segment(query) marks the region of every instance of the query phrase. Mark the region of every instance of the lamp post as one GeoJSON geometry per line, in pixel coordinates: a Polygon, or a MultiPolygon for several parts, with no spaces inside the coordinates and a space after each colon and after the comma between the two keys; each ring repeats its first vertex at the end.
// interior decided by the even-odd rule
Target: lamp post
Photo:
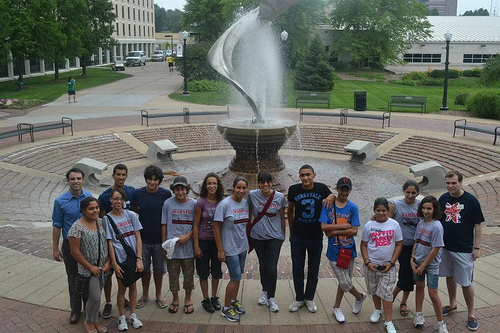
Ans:
{"type": "Polygon", "coordinates": [[[442,106],[439,110],[448,110],[447,103],[448,82],[449,70],[449,46],[452,35],[453,34],[448,31],[444,34],[444,37],[446,42],[446,46],[445,67],[444,88],[442,106]]]}
{"type": "Polygon", "coordinates": [[[186,30],[182,32],[183,44],[183,54],[184,74],[184,90],[183,95],[190,95],[189,91],[188,90],[188,82],[187,63],[187,40],[189,36],[189,34],[186,30]]]}
{"type": "Polygon", "coordinates": [[[169,36],[171,40],[171,53],[172,51],[171,55],[173,56],[174,47],[173,46],[173,36],[171,33],[170,35],[166,35],[164,36],[168,38],[169,36]]]}
{"type": "Polygon", "coordinates": [[[287,41],[288,37],[288,33],[284,30],[283,30],[280,35],[282,42],[282,54],[283,70],[283,74],[282,95],[282,104],[286,106],[287,101],[286,100],[286,82],[287,76],[286,63],[285,59],[286,57],[286,53],[285,42],[287,41]]]}

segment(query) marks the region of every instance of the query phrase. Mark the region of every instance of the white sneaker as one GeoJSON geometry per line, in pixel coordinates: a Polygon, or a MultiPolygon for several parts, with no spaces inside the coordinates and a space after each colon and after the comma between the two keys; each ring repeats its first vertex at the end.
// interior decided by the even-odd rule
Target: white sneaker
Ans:
{"type": "Polygon", "coordinates": [[[418,313],[414,316],[413,323],[414,327],[416,328],[424,326],[425,322],[425,319],[422,313],[418,313]]]}
{"type": "Polygon", "coordinates": [[[437,332],[440,333],[448,333],[447,326],[445,321],[441,321],[443,322],[438,322],[437,326],[436,327],[437,332]]]}
{"type": "Polygon", "coordinates": [[[258,305],[267,305],[267,293],[268,292],[264,291],[263,292],[259,299],[258,300],[258,305]]]}
{"type": "Polygon", "coordinates": [[[367,296],[365,293],[361,293],[361,300],[358,301],[357,299],[355,302],[352,311],[354,314],[358,314],[361,311],[363,302],[364,302],[367,296]]]}
{"type": "Polygon", "coordinates": [[[388,322],[385,322],[384,324],[385,330],[386,328],[387,333],[397,333],[397,331],[392,321],[388,322]]]}
{"type": "Polygon", "coordinates": [[[345,317],[341,309],[339,308],[333,308],[333,314],[336,320],[340,323],[344,323],[345,321],[345,317]]]}
{"type": "Polygon", "coordinates": [[[117,323],[119,332],[120,331],[124,331],[128,330],[128,326],[124,315],[118,317],[118,321],[117,323]]]}
{"type": "Polygon", "coordinates": [[[305,300],[305,303],[309,312],[313,313],[317,312],[317,307],[314,301],[312,300],[305,300]]]}
{"type": "Polygon", "coordinates": [[[380,319],[382,314],[380,310],[375,309],[373,313],[370,317],[370,322],[373,323],[378,323],[380,319]]]}
{"type": "Polygon", "coordinates": [[[133,327],[137,329],[142,327],[143,326],[142,323],[137,317],[135,313],[131,313],[128,320],[133,326],[133,327]]]}
{"type": "Polygon", "coordinates": [[[267,304],[268,305],[271,312],[275,312],[274,313],[279,311],[279,308],[276,302],[275,298],[268,298],[270,299],[266,300],[267,304]]]}
{"type": "Polygon", "coordinates": [[[297,312],[300,308],[300,307],[304,306],[304,301],[294,301],[289,307],[289,311],[292,312],[297,312]]]}

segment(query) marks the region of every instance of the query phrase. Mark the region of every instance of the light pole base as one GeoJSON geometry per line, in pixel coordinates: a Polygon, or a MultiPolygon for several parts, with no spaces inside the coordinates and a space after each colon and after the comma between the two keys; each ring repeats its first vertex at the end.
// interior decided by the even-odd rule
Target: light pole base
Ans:
{"type": "Polygon", "coordinates": [[[442,107],[441,106],[440,111],[446,111],[450,109],[447,107],[442,107]]]}
{"type": "Polygon", "coordinates": [[[190,95],[189,91],[184,91],[183,94],[185,96],[189,96],[190,95]]]}

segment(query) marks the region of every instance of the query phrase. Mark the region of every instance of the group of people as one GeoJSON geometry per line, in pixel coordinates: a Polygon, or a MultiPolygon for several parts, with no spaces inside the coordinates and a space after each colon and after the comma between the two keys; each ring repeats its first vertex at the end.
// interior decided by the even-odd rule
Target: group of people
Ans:
{"type": "MultiPolygon", "coordinates": [[[[135,312],[150,301],[149,288],[152,275],[155,286],[155,305],[176,314],[180,307],[180,275],[182,271],[184,292],[183,313],[192,314],[195,310],[191,297],[194,286],[195,267],[200,280],[203,309],[211,314],[218,310],[227,321],[238,322],[246,310],[237,296],[247,256],[254,248],[258,257],[262,294],[256,301],[273,312],[280,311],[276,298],[277,268],[283,242],[286,238],[285,208],[287,213],[295,299],[289,307],[289,312],[297,312],[304,305],[312,314],[318,310],[314,301],[320,267],[324,236],[328,237],[327,257],[338,282],[332,313],[340,324],[346,321],[340,306],[345,292],[355,297],[352,313],[359,313],[368,295],[357,290],[352,281],[354,260],[357,256],[355,240],[360,224],[358,206],[348,199],[352,189],[352,181],[346,177],[338,179],[335,196],[326,185],[314,181],[316,174],[312,166],[304,164],[299,171],[300,183],[290,186],[287,197],[273,189],[273,179],[270,173],[263,171],[257,177],[258,189],[248,191],[248,181],[243,177],[234,178],[231,196],[225,197],[221,180],[216,173],[208,173],[201,184],[199,199],[195,200],[189,196],[190,184],[184,176],[175,177],[169,190],[162,187],[163,171],[153,164],[144,170],[146,186],[138,189],[125,185],[129,169],[121,163],[113,168],[114,184],[96,199],[83,188],[84,172],[74,167],[65,175],[70,189],[55,200],[53,215],[53,254],[56,261],[64,260],[68,277],[71,310],[70,323],[75,325],[79,320],[84,302],[87,332],[107,332],[106,328],[98,323],[99,308],[102,288],[107,299],[101,316],[109,319],[112,310],[110,274],[116,273],[118,288],[118,330],[127,330],[130,323],[134,328],[143,327],[135,312]],[[226,264],[230,280],[220,303],[217,292],[222,275],[222,261],[226,264]],[[172,300],[168,302],[163,298],[162,285],[164,273],[168,272],[172,300]],[[76,281],[82,276],[88,278],[88,293],[78,293],[76,281]],[[124,276],[132,256],[136,278],[130,281],[124,276]],[[141,278],[142,294],[139,298],[135,281],[141,278]],[[58,246],[62,230],[63,239],[61,251],[58,246]],[[307,281],[304,278],[307,254],[307,281]],[[129,318],[125,317],[126,307],[130,310],[129,318]],[[211,275],[211,291],[207,281],[211,275]],[[129,302],[125,297],[127,287],[129,302]]],[[[443,316],[457,309],[456,297],[457,283],[462,286],[468,309],[468,328],[474,331],[478,327],[474,312],[474,294],[472,286],[473,263],[479,256],[481,240],[481,224],[484,220],[479,203],[475,197],[462,189],[462,175],[455,170],[446,175],[447,192],[437,200],[432,195],[418,201],[419,185],[411,180],[403,185],[404,199],[389,202],[384,198],[376,198],[373,209],[374,213],[363,229],[360,250],[363,261],[367,293],[372,296],[375,309],[369,320],[374,323],[385,317],[384,325],[389,333],[397,332],[392,320],[392,305],[397,295],[403,291],[400,307],[401,316],[408,315],[407,299],[416,284],[414,327],[422,327],[425,322],[422,311],[426,275],[429,293],[437,318],[439,332],[447,332],[443,316]],[[439,276],[445,276],[450,299],[449,305],[442,307],[437,290],[439,276]],[[399,275],[396,284],[396,261],[399,261],[399,275]]]]}

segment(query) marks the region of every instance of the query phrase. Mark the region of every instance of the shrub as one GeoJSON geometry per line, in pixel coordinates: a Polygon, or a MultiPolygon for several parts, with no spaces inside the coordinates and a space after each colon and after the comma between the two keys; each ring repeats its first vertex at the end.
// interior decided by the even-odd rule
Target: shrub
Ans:
{"type": "Polygon", "coordinates": [[[188,82],[188,87],[189,91],[196,92],[211,92],[224,91],[228,88],[227,84],[221,81],[207,80],[196,80],[188,82]]]}
{"type": "Polygon", "coordinates": [[[464,106],[466,105],[466,101],[470,94],[469,92],[466,92],[458,94],[455,98],[454,104],[456,105],[460,105],[464,106]]]}
{"type": "Polygon", "coordinates": [[[428,74],[429,73],[425,72],[412,71],[412,72],[404,74],[402,78],[404,80],[422,80],[428,78],[428,74]]]}
{"type": "Polygon", "coordinates": [[[496,87],[500,87],[500,56],[488,59],[485,64],[479,80],[479,84],[491,88],[496,87]]]}
{"type": "Polygon", "coordinates": [[[422,86],[441,86],[444,84],[444,80],[439,78],[426,78],[428,79],[424,79],[417,82],[417,85],[422,86]]]}
{"type": "Polygon", "coordinates": [[[470,70],[464,70],[463,72],[463,76],[466,77],[479,77],[481,75],[482,69],[478,68],[470,70]]]}
{"type": "Polygon", "coordinates": [[[456,69],[449,69],[448,73],[448,77],[451,78],[459,78],[460,76],[460,71],[456,69]]]}
{"type": "Polygon", "coordinates": [[[487,90],[481,90],[471,95],[466,101],[466,105],[467,109],[471,111],[475,116],[483,118],[494,119],[500,119],[500,89],[491,89],[487,90]]]}
{"type": "Polygon", "coordinates": [[[409,86],[416,86],[417,84],[417,82],[412,80],[389,80],[390,83],[402,85],[409,86]]]}
{"type": "Polygon", "coordinates": [[[432,78],[444,78],[444,69],[440,69],[438,70],[433,70],[429,73],[429,77],[432,78]]]}
{"type": "Polygon", "coordinates": [[[333,69],[327,61],[328,57],[323,44],[319,35],[316,35],[310,42],[307,53],[304,59],[297,63],[294,84],[294,88],[298,90],[326,92],[331,91],[334,85],[333,73],[334,73],[333,69]]]}

